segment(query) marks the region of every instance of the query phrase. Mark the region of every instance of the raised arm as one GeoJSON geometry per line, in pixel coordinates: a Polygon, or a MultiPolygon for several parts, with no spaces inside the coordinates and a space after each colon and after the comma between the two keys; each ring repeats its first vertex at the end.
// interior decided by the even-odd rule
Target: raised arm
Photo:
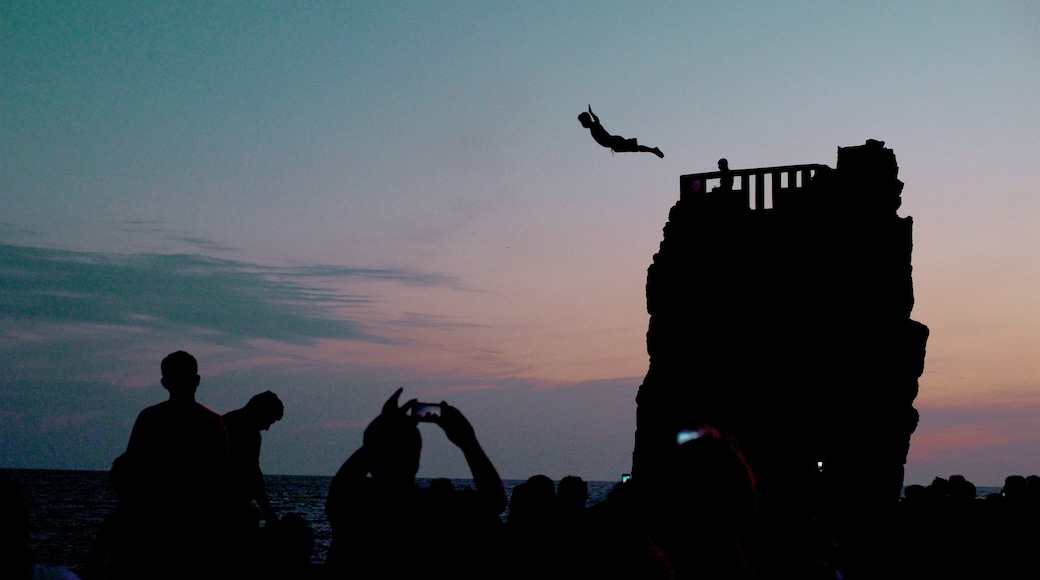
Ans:
{"type": "Polygon", "coordinates": [[[507,500],[504,485],[496,469],[478,442],[473,427],[460,411],[442,401],[442,413],[438,423],[442,428],[449,440],[462,450],[470,468],[476,489],[483,503],[496,514],[506,510],[507,500]]]}
{"type": "Polygon", "coordinates": [[[600,122],[598,118],[593,112],[591,108],[591,105],[589,103],[588,108],[588,112],[595,123],[599,124],[600,122]]]}
{"type": "Polygon", "coordinates": [[[371,444],[372,439],[378,441],[382,432],[392,428],[394,420],[404,417],[405,410],[411,401],[403,407],[399,406],[399,398],[402,392],[399,387],[384,404],[381,414],[374,419],[366,429],[362,446],[353,453],[342,465],[332,480],[326,500],[326,512],[331,522],[340,513],[345,498],[362,485],[376,466],[378,459],[378,445],[371,444]]]}

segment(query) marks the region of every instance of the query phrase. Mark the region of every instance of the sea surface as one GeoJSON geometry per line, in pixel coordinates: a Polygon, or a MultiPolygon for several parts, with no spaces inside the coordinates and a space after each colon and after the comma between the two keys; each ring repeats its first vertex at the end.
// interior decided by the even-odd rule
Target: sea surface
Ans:
{"type": "MultiPolygon", "coordinates": [[[[116,499],[106,471],[20,470],[9,470],[20,483],[29,510],[32,528],[31,543],[37,563],[76,569],[83,564],[93,539],[104,520],[115,507],[116,499]]],[[[331,538],[331,531],[323,508],[332,476],[305,476],[265,475],[267,491],[275,511],[281,515],[293,512],[300,514],[314,530],[316,543],[312,561],[317,564],[323,563],[331,538]]],[[[617,481],[589,481],[589,506],[604,500],[617,481]]],[[[458,490],[472,485],[472,479],[452,480],[458,490]]],[[[505,480],[507,495],[523,480],[505,480]]],[[[418,479],[418,485],[428,485],[429,479],[418,479]]]]}

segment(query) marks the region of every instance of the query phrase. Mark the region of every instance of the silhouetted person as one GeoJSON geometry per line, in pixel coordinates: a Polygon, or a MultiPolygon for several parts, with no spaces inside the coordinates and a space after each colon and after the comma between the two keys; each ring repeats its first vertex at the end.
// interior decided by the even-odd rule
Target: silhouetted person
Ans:
{"type": "Polygon", "coordinates": [[[652,148],[638,144],[637,138],[627,138],[617,135],[611,135],[600,123],[599,118],[592,112],[590,104],[587,111],[579,114],[578,119],[583,127],[587,128],[595,141],[602,146],[610,149],[614,152],[647,152],[655,154],[660,158],[664,156],[660,149],[656,147],[652,148]]]}
{"type": "Polygon", "coordinates": [[[753,525],[758,514],[758,501],[756,480],[744,455],[732,441],[710,426],[701,426],[681,433],[676,445],[665,453],[663,471],[641,493],[648,510],[648,521],[653,541],[667,556],[678,580],[693,578],[733,579],[752,577],[755,563],[751,551],[753,525]]]}
{"type": "Polygon", "coordinates": [[[226,572],[227,558],[222,548],[227,530],[228,480],[229,457],[226,430],[219,415],[195,401],[195,394],[200,382],[195,358],[182,350],[163,358],[161,383],[169,394],[169,400],[144,409],[134,424],[126,452],[115,460],[111,474],[112,482],[120,500],[113,525],[116,530],[113,578],[214,578],[226,572]]]}
{"type": "Polygon", "coordinates": [[[589,498],[588,489],[588,483],[580,477],[576,476],[567,476],[561,479],[557,487],[556,496],[558,511],[561,517],[568,519],[584,512],[589,498]]]}
{"type": "Polygon", "coordinates": [[[232,471],[232,491],[236,501],[248,508],[248,517],[253,520],[254,527],[261,519],[269,525],[277,523],[278,518],[272,507],[267,494],[259,461],[262,441],[261,431],[267,431],[274,422],[281,420],[284,414],[284,406],[275,393],[268,390],[251,398],[243,408],[228,412],[221,418],[227,428],[232,471]]]}
{"type": "Polygon", "coordinates": [[[1026,477],[1026,484],[1023,491],[1032,502],[1040,501],[1040,476],[1034,474],[1026,477]]]}
{"type": "Polygon", "coordinates": [[[514,487],[510,498],[508,522],[512,525],[539,527],[550,527],[554,524],[556,504],[555,485],[548,476],[540,474],[529,477],[525,482],[514,487]]]}
{"type": "Polygon", "coordinates": [[[578,539],[585,549],[579,560],[583,574],[576,577],[593,578],[626,578],[652,580],[675,580],[675,570],[665,553],[654,543],[637,478],[614,484],[606,500],[592,506],[586,510],[584,532],[578,539]]]}
{"type": "Polygon", "coordinates": [[[971,503],[976,499],[977,493],[977,487],[962,475],[952,475],[949,479],[949,499],[955,504],[971,503]]]}
{"type": "Polygon", "coordinates": [[[499,475],[477,440],[472,426],[457,409],[442,402],[440,415],[427,419],[441,427],[448,439],[462,451],[470,468],[476,492],[452,494],[461,504],[456,504],[451,517],[444,516],[442,486],[435,488],[436,496],[414,484],[423,445],[416,418],[408,414],[416,405],[414,399],[399,407],[400,388],[385,403],[381,414],[364,431],[363,445],[348,458],[333,478],[326,501],[326,511],[332,530],[332,539],[326,560],[326,568],[331,578],[395,578],[444,576],[456,578],[493,577],[491,549],[497,539],[490,525],[500,523],[497,516],[506,508],[506,495],[499,475]]]}
{"type": "Polygon", "coordinates": [[[733,191],[733,187],[734,179],[726,158],[723,158],[718,161],[718,167],[721,174],[720,179],[720,185],[712,190],[716,192],[729,192],[733,191]]]}
{"type": "Polygon", "coordinates": [[[510,498],[506,542],[507,557],[503,563],[503,578],[576,578],[585,577],[588,549],[583,517],[588,495],[586,482],[577,476],[567,476],[556,487],[548,476],[539,474],[514,487],[510,498]]]}
{"type": "Polygon", "coordinates": [[[556,544],[555,550],[559,556],[559,562],[556,567],[562,572],[561,578],[577,578],[586,575],[585,564],[590,552],[588,545],[589,537],[587,528],[586,509],[589,497],[587,482],[579,476],[568,475],[561,479],[557,485],[556,496],[555,532],[556,544]]]}
{"type": "Polygon", "coordinates": [[[231,464],[231,505],[234,529],[229,544],[235,546],[244,559],[243,564],[262,565],[260,555],[255,549],[258,545],[259,522],[263,520],[268,528],[279,522],[268,497],[259,461],[262,441],[261,431],[267,431],[274,422],[281,420],[284,414],[284,405],[272,391],[266,391],[251,398],[244,407],[226,413],[222,418],[227,430],[231,464]]]}
{"type": "Polygon", "coordinates": [[[1000,568],[989,577],[1034,577],[1040,568],[1040,552],[1036,549],[1040,542],[1040,498],[1033,494],[1039,490],[1034,476],[1026,477],[1018,474],[1006,476],[998,501],[993,504],[992,512],[993,518],[990,528],[994,537],[1001,547],[1000,568]]]}
{"type": "Polygon", "coordinates": [[[515,486],[510,494],[506,533],[506,557],[502,564],[504,578],[556,578],[554,571],[563,561],[558,549],[555,484],[547,475],[538,474],[515,486]]]}
{"type": "Polygon", "coordinates": [[[1010,475],[1006,477],[1001,493],[1008,501],[1017,502],[1023,501],[1024,498],[1028,496],[1028,480],[1024,476],[1018,475],[1010,475]]]}

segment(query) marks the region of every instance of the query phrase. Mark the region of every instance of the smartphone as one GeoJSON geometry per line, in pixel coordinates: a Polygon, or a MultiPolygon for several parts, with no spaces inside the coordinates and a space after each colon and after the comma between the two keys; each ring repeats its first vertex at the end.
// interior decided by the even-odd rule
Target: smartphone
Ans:
{"type": "Polygon", "coordinates": [[[621,482],[624,483],[628,482],[631,478],[631,475],[627,473],[623,473],[621,477],[621,482]]]}
{"type": "Polygon", "coordinates": [[[413,405],[411,409],[411,415],[419,421],[428,422],[435,421],[440,418],[442,409],[441,404],[437,403],[424,403],[418,402],[413,405]]]}

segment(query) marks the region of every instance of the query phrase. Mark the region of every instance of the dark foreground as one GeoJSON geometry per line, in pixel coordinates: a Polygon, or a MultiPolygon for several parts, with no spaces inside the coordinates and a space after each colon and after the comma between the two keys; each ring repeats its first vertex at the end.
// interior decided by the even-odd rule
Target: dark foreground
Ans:
{"type": "MultiPolygon", "coordinates": [[[[1006,488],[983,494],[938,478],[931,486],[908,486],[886,530],[879,530],[878,554],[851,555],[829,542],[827,532],[809,520],[760,514],[756,539],[748,545],[747,566],[737,574],[703,574],[699,577],[738,578],[893,578],[897,579],[1018,578],[1038,577],[1040,569],[1040,504],[1035,477],[1010,479],[1006,488]]],[[[561,520],[547,514],[520,524],[506,517],[491,533],[490,552],[477,555],[493,578],[539,577],[544,578],[678,578],[642,524],[632,503],[619,493],[584,510],[579,519],[561,520]]],[[[33,524],[30,546],[34,562],[48,565],[48,578],[110,578],[103,566],[92,573],[85,565],[91,539],[115,503],[106,490],[105,472],[33,472],[14,472],[21,479],[34,481],[27,493],[33,524]],[[34,501],[41,474],[52,494],[46,501],[34,501]]],[[[273,478],[270,489],[281,512],[302,513],[300,535],[308,545],[293,553],[282,551],[281,560],[258,567],[249,578],[327,578],[323,557],[331,537],[321,511],[329,478],[273,478]]],[[[12,543],[5,540],[5,562],[10,565],[12,543]]],[[[260,556],[270,558],[278,551],[273,546],[260,556]]],[[[6,569],[3,578],[18,578],[6,569]]],[[[349,577],[394,576],[353,574],[349,577]]],[[[4,513],[5,526],[12,520],[4,513]]]]}

